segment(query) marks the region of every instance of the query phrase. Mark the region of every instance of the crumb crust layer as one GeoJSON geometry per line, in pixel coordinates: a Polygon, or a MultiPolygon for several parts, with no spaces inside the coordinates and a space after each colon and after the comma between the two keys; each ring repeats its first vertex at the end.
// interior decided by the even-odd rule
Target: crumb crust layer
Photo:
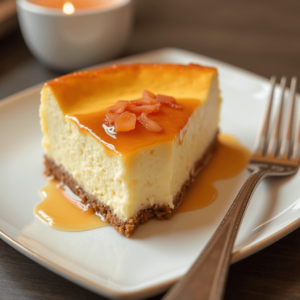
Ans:
{"type": "Polygon", "coordinates": [[[57,165],[54,160],[44,155],[45,175],[49,177],[53,176],[58,180],[69,187],[73,193],[79,196],[83,202],[90,205],[94,211],[100,213],[106,222],[110,223],[119,233],[123,234],[127,237],[130,237],[140,225],[145,223],[152,219],[165,220],[170,220],[182,202],[190,186],[194,183],[196,174],[205,166],[217,147],[217,133],[214,139],[208,147],[203,155],[195,164],[194,168],[195,171],[191,172],[188,180],[184,183],[179,191],[173,199],[174,209],[167,205],[161,205],[155,204],[150,207],[139,211],[136,215],[125,221],[120,219],[116,214],[114,214],[110,207],[100,201],[93,195],[85,191],[85,190],[74,178],[74,177],[65,170],[62,165],[57,165]]]}

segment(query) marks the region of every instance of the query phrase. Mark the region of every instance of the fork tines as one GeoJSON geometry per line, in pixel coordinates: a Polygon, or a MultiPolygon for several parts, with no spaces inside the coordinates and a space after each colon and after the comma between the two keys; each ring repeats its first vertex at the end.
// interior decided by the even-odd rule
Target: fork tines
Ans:
{"type": "Polygon", "coordinates": [[[288,159],[290,160],[299,159],[300,153],[300,106],[296,92],[297,82],[297,77],[292,77],[290,88],[288,92],[288,97],[286,97],[286,77],[282,77],[280,83],[280,94],[279,103],[273,126],[271,124],[272,107],[273,107],[276,83],[276,77],[272,76],[271,79],[271,91],[262,122],[257,138],[254,152],[256,156],[268,156],[280,159],[288,159]]]}

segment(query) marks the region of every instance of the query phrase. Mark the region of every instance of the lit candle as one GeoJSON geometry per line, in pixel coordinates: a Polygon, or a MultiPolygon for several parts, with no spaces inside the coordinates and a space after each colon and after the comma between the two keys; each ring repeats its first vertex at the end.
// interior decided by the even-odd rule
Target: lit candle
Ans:
{"type": "Polygon", "coordinates": [[[75,9],[72,3],[68,2],[66,2],[63,6],[63,8],[62,9],[65,14],[70,15],[74,13],[75,11],[75,9]]]}
{"type": "Polygon", "coordinates": [[[103,9],[117,5],[122,1],[120,0],[68,0],[27,0],[30,2],[34,4],[54,9],[60,9],[62,10],[64,14],[69,15],[73,14],[76,11],[82,9],[89,9],[93,8],[98,9],[103,9]]]}

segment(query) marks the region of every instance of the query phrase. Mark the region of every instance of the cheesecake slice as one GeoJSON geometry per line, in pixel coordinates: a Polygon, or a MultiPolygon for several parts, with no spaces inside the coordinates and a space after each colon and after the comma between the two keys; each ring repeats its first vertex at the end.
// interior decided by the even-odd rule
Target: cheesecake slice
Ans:
{"type": "Polygon", "coordinates": [[[42,143],[45,150],[45,172],[48,176],[52,175],[66,185],[85,202],[90,204],[106,221],[112,224],[117,231],[130,237],[138,226],[153,218],[162,219],[169,219],[184,199],[184,195],[199,169],[211,155],[216,145],[220,106],[217,69],[192,64],[188,65],[156,64],[134,64],[132,65],[116,65],[109,67],[70,74],[45,83],[41,93],[40,117],[42,130],[44,134],[42,143]],[[140,111],[136,113],[135,126],[127,131],[115,131],[114,121],[107,125],[107,114],[119,100],[130,101],[141,98],[145,90],[155,97],[162,95],[177,100],[175,108],[169,105],[157,105],[160,109],[152,113],[145,113],[146,117],[160,126],[161,130],[151,131],[141,120],[140,111]]]}

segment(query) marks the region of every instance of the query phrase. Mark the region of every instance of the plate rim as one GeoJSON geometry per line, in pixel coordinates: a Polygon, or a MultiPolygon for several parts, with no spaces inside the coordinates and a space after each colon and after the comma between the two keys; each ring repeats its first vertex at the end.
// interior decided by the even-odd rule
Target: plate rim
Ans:
{"type": "MultiPolygon", "coordinates": [[[[145,288],[140,288],[134,291],[119,291],[94,282],[67,269],[51,261],[39,254],[34,252],[11,237],[0,228],[0,238],[15,249],[37,263],[62,277],[98,294],[108,297],[122,299],[137,299],[142,297],[149,296],[159,293],[165,290],[185,275],[182,275],[145,288]]],[[[160,55],[160,56],[173,54],[194,56],[211,61],[237,72],[243,73],[249,76],[255,77],[266,82],[269,80],[262,76],[235,66],[225,62],[203,55],[190,51],[174,47],[166,47],[129,56],[101,64],[89,67],[88,69],[92,69],[107,65],[122,63],[123,60],[129,60],[132,58],[142,57],[146,55],[160,55]]],[[[232,253],[231,263],[235,263],[255,253],[276,242],[296,229],[300,226],[300,217],[289,224],[265,238],[255,243],[236,251],[232,253]]],[[[23,98],[39,92],[43,86],[43,82],[42,82],[13,94],[0,100],[0,110],[6,106],[14,103],[23,98]]]]}

